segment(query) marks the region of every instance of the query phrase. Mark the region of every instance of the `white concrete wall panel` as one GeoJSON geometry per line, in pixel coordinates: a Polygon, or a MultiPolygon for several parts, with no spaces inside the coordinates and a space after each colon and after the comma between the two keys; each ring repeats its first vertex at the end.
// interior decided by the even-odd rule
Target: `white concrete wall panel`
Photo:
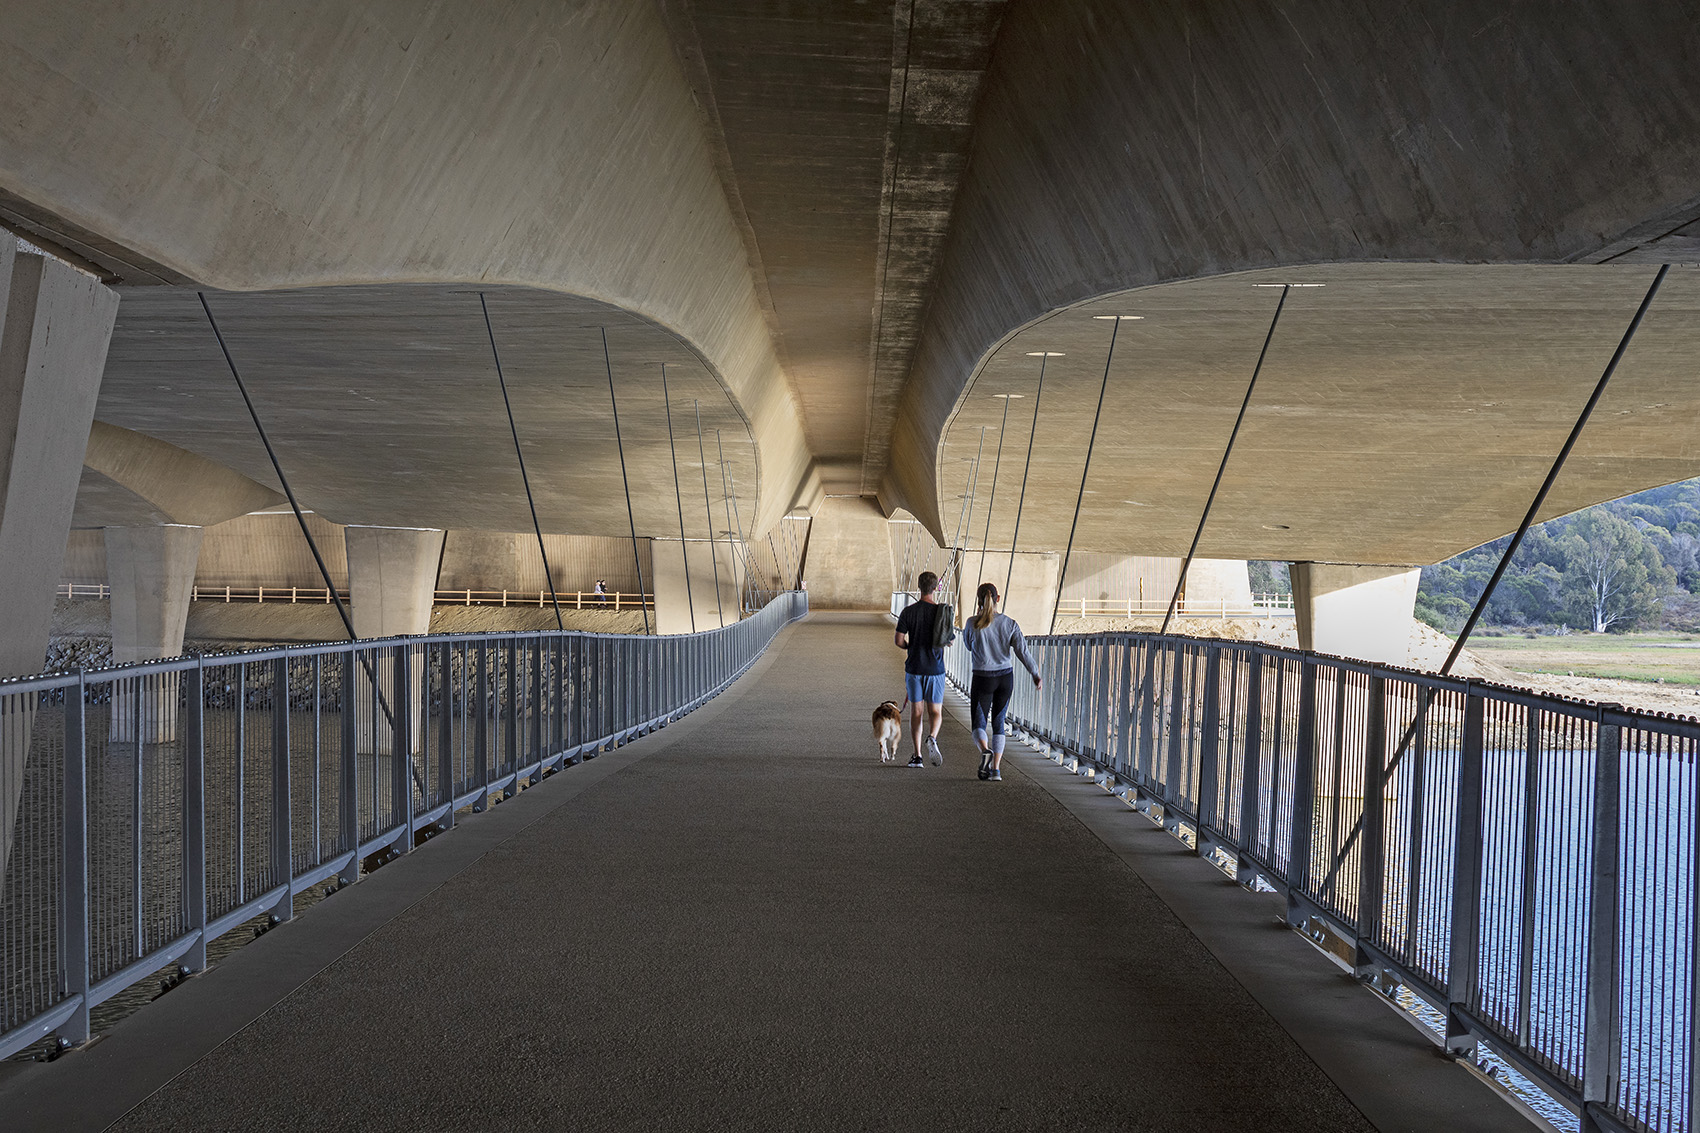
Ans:
{"type": "Polygon", "coordinates": [[[812,520],[804,570],[811,609],[889,610],[895,580],[888,521],[872,499],[844,496],[828,497],[812,520]]]}
{"type": "Polygon", "coordinates": [[[1414,607],[1421,571],[1406,567],[1305,562],[1289,564],[1300,649],[1398,665],[1408,665],[1414,607]]]}

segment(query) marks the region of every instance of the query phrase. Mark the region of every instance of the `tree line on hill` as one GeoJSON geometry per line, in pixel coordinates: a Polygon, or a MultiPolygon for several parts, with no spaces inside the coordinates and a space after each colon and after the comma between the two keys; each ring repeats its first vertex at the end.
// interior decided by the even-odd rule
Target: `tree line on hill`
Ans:
{"type": "MultiPolygon", "coordinates": [[[[1700,633],[1700,478],[1645,491],[1533,526],[1484,611],[1482,626],[1552,632],[1616,632],[1661,628],[1700,633]]],[[[1457,633],[1484,589],[1510,540],[1508,535],[1423,570],[1415,610],[1417,617],[1443,632],[1457,633]]],[[[1283,592],[1289,589],[1284,563],[1252,563],[1252,590],[1283,592]]]]}

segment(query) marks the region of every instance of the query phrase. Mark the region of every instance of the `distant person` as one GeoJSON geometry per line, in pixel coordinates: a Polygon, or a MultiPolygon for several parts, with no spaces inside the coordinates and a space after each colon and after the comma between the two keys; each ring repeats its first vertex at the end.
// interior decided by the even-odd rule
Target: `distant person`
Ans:
{"type": "Polygon", "coordinates": [[[605,580],[599,579],[595,581],[594,592],[597,604],[606,604],[607,600],[607,589],[605,580]]]}
{"type": "Polygon", "coordinates": [[[897,621],[895,644],[906,651],[905,680],[907,696],[912,705],[910,730],[914,753],[907,767],[923,767],[923,715],[927,724],[925,750],[935,766],[942,766],[943,758],[936,738],[942,724],[945,681],[943,649],[935,645],[940,611],[936,596],[939,580],[934,572],[922,572],[917,581],[920,599],[903,610],[897,621]]]}
{"type": "Polygon", "coordinates": [[[1037,667],[1026,647],[1020,626],[1011,618],[996,611],[1000,596],[994,583],[986,582],[980,585],[976,593],[977,611],[964,628],[964,642],[972,657],[971,695],[974,736],[981,753],[981,763],[978,775],[981,780],[1001,781],[1001,759],[1005,746],[1006,716],[1014,685],[1012,658],[1019,659],[1030,674],[1036,689],[1042,684],[1037,667]]]}

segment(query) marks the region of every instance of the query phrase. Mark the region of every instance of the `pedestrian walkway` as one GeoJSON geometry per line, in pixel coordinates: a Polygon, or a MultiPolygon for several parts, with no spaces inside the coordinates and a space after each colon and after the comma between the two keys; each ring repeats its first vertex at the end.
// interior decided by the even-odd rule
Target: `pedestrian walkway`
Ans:
{"type": "MultiPolygon", "coordinates": [[[[875,703],[901,694],[901,660],[885,618],[819,614],[783,633],[757,668],[707,708],[660,733],[559,775],[370,876],[124,1022],[108,1040],[0,1085],[0,1127],[18,1128],[221,1129],[938,1129],[1365,1130],[1373,1127],[1330,1078],[1117,853],[1028,774],[1010,770],[1001,784],[977,781],[972,741],[957,721],[946,721],[943,768],[880,764],[868,721],[875,703]]],[[[1250,900],[1224,883],[1221,901],[1250,900]]]]}

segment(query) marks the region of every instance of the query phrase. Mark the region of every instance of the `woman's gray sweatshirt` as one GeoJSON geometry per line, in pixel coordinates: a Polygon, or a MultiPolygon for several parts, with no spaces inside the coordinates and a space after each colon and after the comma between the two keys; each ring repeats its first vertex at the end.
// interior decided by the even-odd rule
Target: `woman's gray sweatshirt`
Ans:
{"type": "Polygon", "coordinates": [[[998,614],[984,630],[976,628],[971,617],[963,629],[964,643],[972,654],[972,670],[983,672],[1000,672],[1012,669],[1012,656],[1020,661],[1032,675],[1037,676],[1037,666],[1026,647],[1020,627],[1013,619],[1003,614],[998,614]]]}

